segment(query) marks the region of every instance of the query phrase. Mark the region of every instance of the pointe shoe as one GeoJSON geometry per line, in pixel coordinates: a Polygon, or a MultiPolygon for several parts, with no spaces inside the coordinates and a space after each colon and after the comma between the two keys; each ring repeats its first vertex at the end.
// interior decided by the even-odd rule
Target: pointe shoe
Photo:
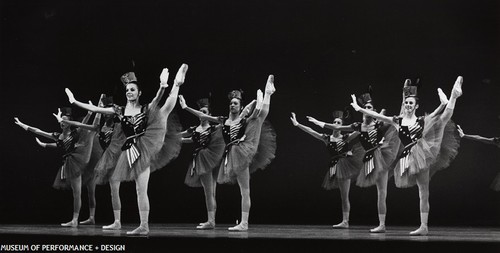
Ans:
{"type": "Polygon", "coordinates": [[[272,75],[271,74],[268,78],[268,80],[266,84],[265,90],[266,94],[270,94],[269,95],[273,94],[276,90],[275,86],[274,85],[274,76],[272,75]]]}
{"type": "Polygon", "coordinates": [[[453,87],[452,92],[452,96],[459,97],[462,95],[462,89],[463,77],[459,76],[456,81],[453,87]]]}
{"type": "Polygon", "coordinates": [[[88,217],[90,218],[84,221],[82,221],[81,220],[80,225],[94,225],[95,223],[95,219],[92,217],[88,217]]]}
{"type": "Polygon", "coordinates": [[[132,231],[129,231],[125,234],[130,235],[148,235],[149,233],[149,229],[148,225],[141,225],[132,231]]]}
{"type": "Polygon", "coordinates": [[[65,223],[61,223],[61,226],[66,227],[77,227],[78,225],[78,224],[77,220],[72,220],[69,222],[65,223]]]}
{"type": "Polygon", "coordinates": [[[409,233],[409,235],[416,236],[424,236],[428,234],[428,227],[423,225],[421,225],[418,229],[409,233]]]}
{"type": "Polygon", "coordinates": [[[183,84],[185,80],[186,73],[188,69],[188,65],[186,64],[182,64],[178,71],[174,80],[175,84],[175,85],[179,86],[183,84]]]}
{"type": "Polygon", "coordinates": [[[332,228],[337,229],[345,229],[349,228],[349,226],[348,221],[343,221],[340,223],[332,226],[332,228]]]}
{"type": "Polygon", "coordinates": [[[113,224],[105,226],[102,227],[103,230],[120,230],[121,228],[121,222],[116,220],[115,220],[113,224]]]}
{"type": "Polygon", "coordinates": [[[385,233],[386,231],[385,225],[379,225],[378,227],[371,229],[370,228],[370,233],[385,233]]]}
{"type": "Polygon", "coordinates": [[[209,230],[207,229],[214,229],[215,227],[215,222],[212,222],[208,221],[204,223],[200,223],[196,228],[197,229],[205,230],[205,229],[209,230]]]}
{"type": "Polygon", "coordinates": [[[229,231],[235,231],[240,232],[249,230],[248,229],[248,223],[244,222],[241,222],[241,223],[233,227],[228,228],[229,231]]]}
{"type": "Polygon", "coordinates": [[[447,97],[444,92],[443,92],[441,88],[439,88],[437,89],[438,93],[438,94],[441,104],[447,104],[449,101],[447,97]]]}

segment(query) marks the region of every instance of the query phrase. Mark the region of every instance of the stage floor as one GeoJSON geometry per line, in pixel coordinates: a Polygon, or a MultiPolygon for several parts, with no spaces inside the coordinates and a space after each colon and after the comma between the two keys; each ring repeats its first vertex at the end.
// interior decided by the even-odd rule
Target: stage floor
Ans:
{"type": "Polygon", "coordinates": [[[273,225],[251,224],[249,230],[245,232],[231,232],[227,230],[230,224],[218,224],[215,230],[198,230],[194,229],[195,224],[150,224],[150,235],[135,237],[125,235],[127,231],[132,230],[138,224],[125,224],[120,231],[103,231],[100,225],[81,226],[77,228],[64,228],[57,225],[15,225],[0,225],[0,247],[11,245],[34,247],[33,245],[72,245],[91,244],[94,252],[112,251],[117,252],[169,252],[181,250],[185,252],[198,251],[202,249],[212,249],[226,252],[279,252],[283,250],[290,251],[331,251],[345,249],[354,252],[360,250],[374,252],[415,252],[441,249],[446,250],[475,250],[479,252],[500,252],[500,228],[468,227],[431,227],[428,236],[409,236],[408,233],[417,227],[387,226],[387,233],[379,234],[369,233],[370,226],[352,226],[348,229],[332,229],[330,225],[273,225]]]}

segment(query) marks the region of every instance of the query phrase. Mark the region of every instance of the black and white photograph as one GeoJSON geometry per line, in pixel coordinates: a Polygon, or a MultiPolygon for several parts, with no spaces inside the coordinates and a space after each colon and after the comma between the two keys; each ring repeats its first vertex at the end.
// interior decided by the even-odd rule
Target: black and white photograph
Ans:
{"type": "Polygon", "coordinates": [[[0,0],[0,87],[3,92],[0,132],[1,154],[0,175],[0,251],[13,252],[340,252],[396,252],[457,251],[500,252],[500,2],[492,0],[463,1],[271,0],[244,1],[170,0],[0,0]]]}

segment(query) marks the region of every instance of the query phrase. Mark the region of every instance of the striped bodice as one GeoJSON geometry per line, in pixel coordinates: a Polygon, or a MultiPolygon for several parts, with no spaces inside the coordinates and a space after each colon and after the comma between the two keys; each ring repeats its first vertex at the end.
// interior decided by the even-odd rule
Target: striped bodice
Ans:
{"type": "Polygon", "coordinates": [[[369,131],[361,131],[361,123],[359,123],[355,130],[359,132],[360,132],[360,142],[364,149],[367,150],[373,149],[375,147],[382,141],[383,136],[380,132],[380,127],[381,127],[383,123],[381,122],[376,122],[374,127],[375,128],[369,131]]]}
{"type": "MultiPolygon", "coordinates": [[[[141,112],[135,115],[131,116],[120,116],[120,120],[122,127],[124,133],[127,137],[141,134],[145,132],[147,124],[147,115],[145,111],[145,106],[141,107],[141,112]]],[[[123,110],[124,112],[124,107],[123,110]]]]}
{"type": "Polygon", "coordinates": [[[403,145],[407,145],[416,141],[422,137],[422,135],[424,128],[424,123],[423,118],[419,117],[417,120],[414,124],[406,126],[401,125],[402,123],[402,118],[398,118],[399,120],[398,125],[399,123],[399,137],[403,145]]]}
{"type": "Polygon", "coordinates": [[[211,134],[213,130],[213,126],[211,126],[201,132],[195,131],[194,131],[192,135],[192,139],[196,146],[197,146],[196,149],[201,148],[206,148],[208,145],[210,141],[211,134]]]}
{"type": "Polygon", "coordinates": [[[53,135],[57,140],[56,144],[58,148],[62,149],[64,153],[64,155],[66,155],[74,151],[75,149],[75,145],[78,141],[79,137],[78,133],[76,129],[72,129],[69,135],[68,135],[63,139],[59,139],[61,133],[53,133],[53,135]]]}
{"type": "Polygon", "coordinates": [[[225,125],[224,123],[223,130],[223,136],[226,143],[229,143],[241,138],[244,134],[245,133],[246,123],[245,119],[241,119],[237,124],[229,125],[225,125]]]}
{"type": "Polygon", "coordinates": [[[99,132],[99,142],[102,148],[105,149],[109,146],[113,132],[113,126],[109,127],[110,126],[105,126],[102,126],[99,132]]]}
{"type": "Polygon", "coordinates": [[[343,135],[341,140],[336,140],[331,136],[333,135],[324,135],[324,138],[327,138],[328,142],[327,147],[331,157],[334,157],[340,155],[349,151],[348,142],[347,144],[346,138],[347,140],[347,135],[343,135]]]}

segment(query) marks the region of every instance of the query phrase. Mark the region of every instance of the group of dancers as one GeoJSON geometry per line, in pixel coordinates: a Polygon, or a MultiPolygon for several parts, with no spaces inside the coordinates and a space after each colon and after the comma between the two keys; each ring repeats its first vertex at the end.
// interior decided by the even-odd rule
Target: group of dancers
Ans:
{"type": "MultiPolygon", "coordinates": [[[[95,184],[109,184],[115,221],[102,229],[120,230],[121,203],[119,195],[120,182],[135,181],[140,221],[140,226],[126,234],[145,235],[149,233],[148,219],[150,206],[147,191],[150,174],[164,167],[179,155],[182,143],[194,143],[194,151],[185,176],[185,184],[192,187],[203,187],[207,213],[207,221],[199,224],[196,229],[214,229],[216,225],[216,184],[238,184],[241,195],[241,223],[227,229],[233,231],[247,231],[251,204],[250,195],[250,174],[259,169],[265,169],[274,159],[276,151],[276,133],[267,118],[270,107],[271,96],[275,91],[273,74],[268,77],[264,91],[257,90],[256,99],[244,106],[242,90],[233,90],[228,94],[229,104],[229,116],[212,116],[209,98],[197,100],[198,109],[190,108],[179,90],[185,79],[188,67],[184,63],[177,72],[169,94],[162,106],[160,102],[168,85],[169,71],[165,68],[161,73],[159,90],[150,104],[140,105],[141,90],[134,72],[128,72],[121,77],[126,92],[127,104],[121,107],[113,103],[112,98],[103,94],[97,106],[77,101],[69,89],[65,90],[71,104],[89,112],[82,122],[72,121],[70,108],[65,108],[54,115],[62,129],[62,133],[49,133],[27,125],[15,117],[15,123],[24,129],[56,142],[46,143],[36,140],[43,147],[56,147],[64,150],[63,161],[53,186],[59,188],[71,188],[73,192],[73,219],[61,226],[76,227],[80,224],[95,224],[95,184]],[[178,100],[181,108],[199,118],[200,124],[181,131],[179,122],[169,116],[178,100]],[[81,200],[81,189],[83,185],[88,188],[90,216],[86,221],[78,222],[81,200]],[[96,113],[92,124],[88,124],[92,113],[96,113]]],[[[429,182],[434,173],[449,166],[458,153],[461,137],[499,145],[499,139],[465,134],[461,128],[451,121],[457,99],[462,95],[463,78],[459,76],[456,80],[449,98],[438,88],[439,105],[432,113],[424,116],[417,116],[416,111],[419,107],[418,86],[406,80],[403,87],[403,100],[399,115],[387,117],[384,109],[377,113],[370,91],[358,97],[352,94],[352,108],[363,114],[363,121],[345,125],[345,113],[341,110],[333,112],[333,123],[327,123],[308,116],[308,121],[323,128],[333,129],[331,134],[320,133],[298,122],[294,112],[291,117],[292,124],[326,144],[330,154],[330,165],[323,182],[324,189],[339,189],[342,201],[343,221],[332,228],[348,228],[350,211],[349,190],[353,182],[360,187],[369,187],[375,185],[377,189],[379,225],[369,231],[376,234],[385,232],[387,185],[392,176],[398,188],[419,186],[421,226],[409,235],[428,235],[429,195],[429,182]]],[[[500,190],[500,175],[494,181],[495,190],[500,190]]]]}
{"type": "Polygon", "coordinates": [[[160,78],[160,86],[156,95],[150,103],[143,105],[139,100],[141,93],[139,83],[134,72],[128,72],[120,77],[124,86],[127,102],[126,106],[119,106],[113,103],[112,98],[102,94],[98,106],[77,101],[71,91],[66,87],[65,91],[71,104],[89,111],[81,122],[74,121],[71,116],[71,108],[64,108],[54,115],[62,128],[62,133],[50,133],[23,123],[16,117],[14,122],[25,130],[55,141],[51,143],[45,143],[36,138],[39,146],[59,148],[64,152],[62,164],[54,182],[54,188],[71,188],[73,193],[73,220],[60,224],[65,227],[76,227],[80,224],[95,224],[95,188],[97,184],[110,184],[112,205],[115,219],[111,225],[102,227],[106,230],[121,230],[121,203],[119,192],[121,182],[135,181],[140,221],[140,226],[126,234],[131,235],[147,235],[149,231],[148,221],[150,208],[147,190],[151,173],[164,167],[179,155],[182,143],[194,142],[193,160],[188,169],[185,181],[187,185],[195,187],[202,186],[205,192],[208,221],[198,224],[197,229],[215,229],[216,202],[215,197],[217,183],[238,184],[241,192],[241,221],[237,226],[227,228],[231,231],[248,231],[248,221],[251,203],[250,196],[250,174],[259,169],[264,169],[274,159],[276,147],[276,135],[271,125],[266,119],[269,112],[271,96],[275,91],[273,74],[269,76],[264,91],[258,90],[255,99],[243,108],[242,90],[235,90],[229,93],[230,107],[229,115],[217,117],[211,115],[209,99],[200,99],[198,103],[199,110],[190,108],[183,97],[179,95],[179,89],[184,82],[188,68],[188,64],[183,64],[177,72],[170,92],[163,105],[159,105],[168,85],[169,72],[167,68],[163,69],[160,78]],[[179,123],[169,116],[175,106],[178,96],[182,108],[199,117],[200,124],[181,132],[179,123]],[[81,205],[81,194],[82,184],[88,188],[90,216],[86,221],[78,222],[81,205]],[[92,124],[88,124],[92,113],[96,113],[92,124]]]}

